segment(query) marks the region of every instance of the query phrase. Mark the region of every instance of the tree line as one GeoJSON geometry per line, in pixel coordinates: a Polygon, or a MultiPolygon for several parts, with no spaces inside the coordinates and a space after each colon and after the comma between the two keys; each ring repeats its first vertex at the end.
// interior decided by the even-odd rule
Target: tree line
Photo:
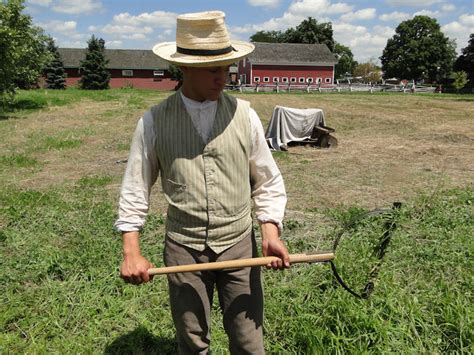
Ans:
{"type": "MultiPolygon", "coordinates": [[[[444,35],[436,19],[426,16],[417,16],[402,22],[397,26],[394,36],[388,40],[380,58],[381,68],[376,65],[374,60],[358,64],[350,48],[334,40],[331,22],[319,22],[310,16],[294,28],[289,28],[285,31],[258,31],[249,38],[253,42],[325,44],[338,59],[335,69],[335,78],[339,79],[347,76],[360,77],[372,82],[379,81],[381,70],[385,78],[394,78],[420,81],[425,79],[431,82],[439,82],[452,73],[457,87],[462,88],[468,83],[474,88],[474,34],[470,34],[470,40],[460,56],[456,58],[455,43],[444,35]]],[[[44,76],[48,89],[65,89],[66,77],[63,63],[53,39],[39,27],[33,25],[31,17],[23,13],[25,0],[5,0],[0,5],[0,104],[11,101],[17,88],[30,88],[36,86],[39,77],[44,76]]],[[[81,74],[80,87],[84,89],[105,89],[109,87],[110,74],[106,67],[108,63],[105,57],[105,40],[92,36],[88,43],[87,53],[80,65],[81,74]]]]}

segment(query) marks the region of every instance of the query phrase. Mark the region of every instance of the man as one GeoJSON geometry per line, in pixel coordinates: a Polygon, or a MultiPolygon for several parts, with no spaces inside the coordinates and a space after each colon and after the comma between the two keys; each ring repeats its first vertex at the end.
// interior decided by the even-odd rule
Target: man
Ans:
{"type": "MultiPolygon", "coordinates": [[[[228,74],[229,65],[242,59],[254,49],[253,44],[242,42],[230,42],[221,11],[180,15],[177,20],[176,43],[162,43],[154,47],[154,53],[179,67],[183,74],[183,85],[179,91],[146,113],[138,122],[122,186],[118,219],[115,225],[122,232],[124,257],[120,273],[126,282],[139,284],[150,280],[147,270],[153,266],[140,252],[139,235],[147,213],[150,190],[160,173],[163,192],[169,204],[167,213],[164,261],[167,266],[248,258],[258,256],[252,227],[251,198],[255,206],[254,210],[261,227],[263,255],[281,258],[267,266],[276,269],[289,267],[288,250],[279,238],[286,201],[286,195],[282,178],[265,141],[263,128],[255,111],[245,102],[223,93],[228,74]]],[[[174,274],[168,276],[172,314],[177,332],[179,353],[207,353],[209,349],[210,312],[214,288],[217,289],[231,353],[263,354],[262,324],[263,320],[263,299],[259,267],[228,270],[174,274]]]]}

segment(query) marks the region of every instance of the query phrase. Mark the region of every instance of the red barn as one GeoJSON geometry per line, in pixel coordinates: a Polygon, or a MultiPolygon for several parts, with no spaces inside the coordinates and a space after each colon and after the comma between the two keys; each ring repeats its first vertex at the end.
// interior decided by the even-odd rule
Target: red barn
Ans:
{"type": "Polygon", "coordinates": [[[293,84],[297,85],[318,84],[334,84],[334,67],[338,60],[325,44],[304,44],[282,43],[262,43],[256,42],[255,49],[246,59],[240,61],[238,67],[239,78],[242,84],[249,85],[253,85],[257,83],[264,84],[293,84]]]}
{"type": "MultiPolygon", "coordinates": [[[[107,68],[111,72],[110,88],[116,88],[129,87],[167,90],[174,89],[177,84],[175,80],[171,79],[168,62],[161,59],[150,50],[109,49],[105,49],[105,56],[109,61],[107,68]]],[[[81,77],[80,68],[80,63],[85,57],[87,49],[71,48],[59,48],[59,52],[62,58],[67,76],[67,86],[76,86],[81,77]]]]}

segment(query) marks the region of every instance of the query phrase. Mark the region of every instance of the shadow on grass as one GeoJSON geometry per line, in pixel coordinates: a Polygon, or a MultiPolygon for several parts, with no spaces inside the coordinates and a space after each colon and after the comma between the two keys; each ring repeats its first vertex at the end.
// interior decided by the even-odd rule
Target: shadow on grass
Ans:
{"type": "Polygon", "coordinates": [[[14,117],[13,113],[20,110],[36,110],[41,109],[48,106],[46,100],[19,99],[17,99],[12,103],[6,106],[0,107],[0,120],[7,120],[14,117]]]}
{"type": "Polygon", "coordinates": [[[177,354],[177,345],[174,339],[157,337],[152,334],[144,327],[140,326],[131,332],[123,335],[116,339],[105,348],[104,354],[108,355],[117,354],[177,354]]]}

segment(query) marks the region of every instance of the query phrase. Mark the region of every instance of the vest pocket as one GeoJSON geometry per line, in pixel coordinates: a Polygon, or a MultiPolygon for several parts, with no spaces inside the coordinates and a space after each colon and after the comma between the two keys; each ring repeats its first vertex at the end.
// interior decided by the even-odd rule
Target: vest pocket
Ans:
{"type": "Polygon", "coordinates": [[[179,183],[169,179],[166,179],[166,186],[165,191],[167,195],[168,195],[171,201],[168,201],[172,204],[175,205],[185,203],[187,202],[186,195],[187,185],[185,184],[179,183]]]}

